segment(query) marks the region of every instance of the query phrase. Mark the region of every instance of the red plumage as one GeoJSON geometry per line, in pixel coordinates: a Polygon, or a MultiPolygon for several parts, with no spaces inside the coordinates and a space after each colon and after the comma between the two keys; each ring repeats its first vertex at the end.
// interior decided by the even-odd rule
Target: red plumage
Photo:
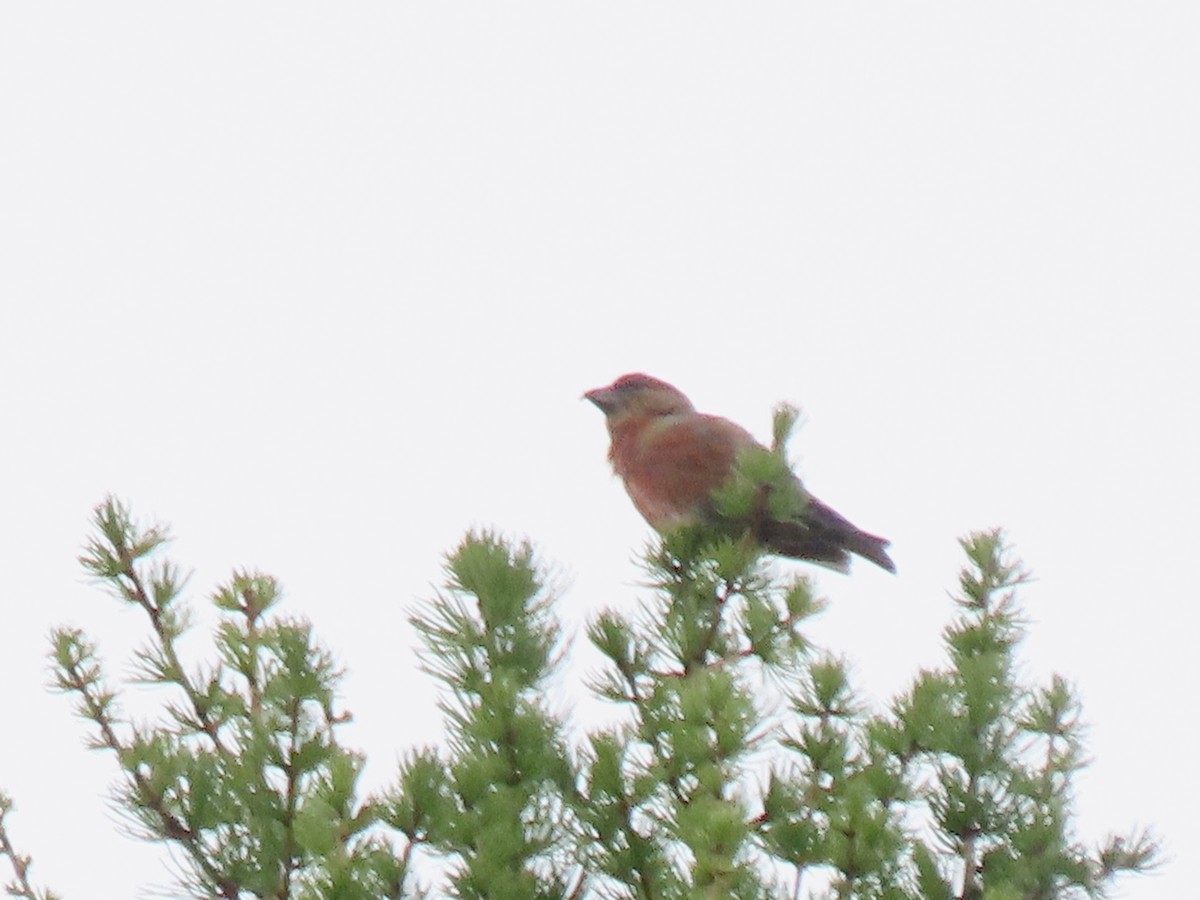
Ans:
{"type": "MultiPolygon", "coordinates": [[[[711,494],[731,477],[738,456],[747,449],[760,446],[746,430],[724,418],[698,413],[686,396],[668,383],[643,374],[629,374],[583,395],[604,412],[611,440],[609,459],[637,509],[654,529],[664,534],[677,527],[713,519],[715,514],[711,494]]],[[[757,539],[775,554],[821,563],[845,572],[852,552],[893,573],[896,568],[886,552],[887,540],[864,532],[806,492],[797,478],[794,485],[808,499],[800,515],[788,519],[765,517],[754,524],[757,539]]]]}

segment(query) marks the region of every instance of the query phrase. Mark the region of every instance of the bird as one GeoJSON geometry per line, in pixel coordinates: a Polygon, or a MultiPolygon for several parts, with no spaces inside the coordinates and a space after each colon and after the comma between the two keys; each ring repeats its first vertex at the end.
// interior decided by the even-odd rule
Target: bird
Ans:
{"type": "MultiPolygon", "coordinates": [[[[748,431],[728,419],[698,412],[685,394],[667,382],[642,373],[623,374],[610,385],[585,392],[583,398],[595,405],[605,416],[611,443],[607,457],[637,510],[654,529],[664,536],[683,526],[721,522],[712,493],[729,481],[741,456],[754,448],[767,452],[748,431]]],[[[810,494],[789,469],[784,476],[805,500],[790,515],[768,512],[768,504],[762,504],[750,527],[757,542],[772,554],[807,561],[847,573],[852,553],[894,574],[896,566],[885,550],[891,542],[862,530],[810,494]]]]}

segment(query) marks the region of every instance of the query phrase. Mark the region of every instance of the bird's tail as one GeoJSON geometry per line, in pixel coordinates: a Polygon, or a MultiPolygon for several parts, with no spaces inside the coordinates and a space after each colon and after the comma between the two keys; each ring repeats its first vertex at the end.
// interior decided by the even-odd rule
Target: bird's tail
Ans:
{"type": "Polygon", "coordinates": [[[845,536],[845,545],[850,551],[892,573],[896,573],[896,566],[886,551],[890,541],[858,530],[845,536]]]}
{"type": "Polygon", "coordinates": [[[890,541],[862,531],[839,514],[811,496],[801,518],[793,520],[769,520],[760,522],[757,530],[760,541],[775,553],[818,563],[843,572],[848,571],[851,552],[893,573],[897,568],[886,551],[890,541]]]}

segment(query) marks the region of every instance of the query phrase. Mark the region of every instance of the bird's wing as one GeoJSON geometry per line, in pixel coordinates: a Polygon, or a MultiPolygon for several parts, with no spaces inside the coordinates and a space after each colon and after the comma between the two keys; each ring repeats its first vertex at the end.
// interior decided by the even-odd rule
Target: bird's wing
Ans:
{"type": "Polygon", "coordinates": [[[816,527],[839,533],[857,532],[859,529],[843,516],[814,497],[808,494],[808,501],[804,511],[803,518],[810,527],[816,527]]]}

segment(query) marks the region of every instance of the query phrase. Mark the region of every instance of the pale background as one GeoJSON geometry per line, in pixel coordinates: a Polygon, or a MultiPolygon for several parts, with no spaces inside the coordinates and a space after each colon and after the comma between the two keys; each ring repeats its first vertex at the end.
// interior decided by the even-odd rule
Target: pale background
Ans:
{"type": "MultiPolygon", "coordinates": [[[[920,665],[936,665],[960,556],[955,539],[970,529],[1002,524],[1039,580],[1023,593],[1034,624],[1022,657],[1032,678],[1060,671],[1081,689],[1095,762],[1078,784],[1081,835],[1153,824],[1177,861],[1158,877],[1126,880],[1119,896],[1141,900],[1192,895],[1197,843],[1197,480],[1200,199],[1200,6],[1183,2],[1124,4],[310,4],[12,3],[0,7],[0,568],[1,785],[18,800],[10,825],[41,881],[72,898],[129,897],[172,881],[165,852],[127,839],[104,797],[116,769],[106,755],[88,752],[67,700],[44,692],[46,633],[57,622],[85,626],[117,672],[144,623],[85,584],[76,561],[93,505],[113,491],[144,517],[170,522],[197,601],[235,566],[258,566],[284,580],[288,611],[309,617],[349,671],[343,700],[356,716],[344,737],[369,754],[368,785],[387,782],[402,749],[439,738],[431,681],[417,670],[405,614],[440,581],[440,555],[474,524],[532,538],[555,573],[569,630],[606,605],[634,606],[639,594],[634,555],[649,533],[606,468],[603,418],[578,395],[631,369],[655,373],[766,438],[773,404],[790,399],[806,412],[792,451],[812,490],[855,522],[893,539],[897,578],[860,564],[850,578],[815,570],[831,606],[813,637],[855,661],[858,684],[879,703],[902,688],[920,665]]],[[[596,659],[578,639],[559,690],[565,708],[596,659]]]]}

